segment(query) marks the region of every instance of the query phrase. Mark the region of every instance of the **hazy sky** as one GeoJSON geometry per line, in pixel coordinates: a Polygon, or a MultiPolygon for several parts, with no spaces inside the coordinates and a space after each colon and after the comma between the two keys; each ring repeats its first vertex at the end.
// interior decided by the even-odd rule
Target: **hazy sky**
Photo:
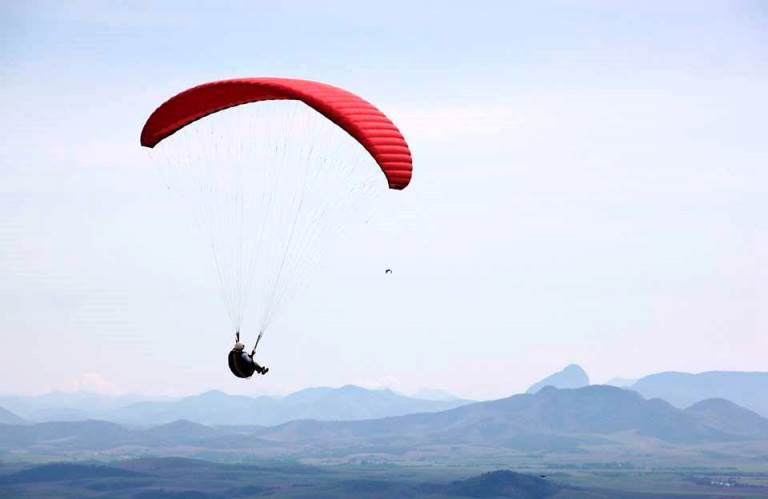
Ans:
{"type": "Polygon", "coordinates": [[[768,350],[768,160],[768,8],[763,1],[696,2],[330,2],[2,2],[0,12],[0,393],[38,393],[53,389],[86,389],[113,393],[186,394],[214,388],[240,393],[281,393],[307,386],[361,384],[410,392],[422,387],[442,388],[471,398],[507,396],[571,362],[580,363],[596,382],[666,370],[767,370],[768,350]],[[236,382],[223,361],[232,340],[208,257],[166,192],[137,140],[147,114],[169,96],[192,85],[221,78],[268,75],[316,79],[348,88],[380,106],[400,127],[413,148],[415,179],[363,233],[353,233],[275,326],[260,355],[273,372],[252,382],[236,382]]]}

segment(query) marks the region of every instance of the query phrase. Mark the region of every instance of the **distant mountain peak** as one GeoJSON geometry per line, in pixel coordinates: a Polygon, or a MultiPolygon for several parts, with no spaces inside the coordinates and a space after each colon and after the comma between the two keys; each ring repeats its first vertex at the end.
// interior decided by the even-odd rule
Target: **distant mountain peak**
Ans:
{"type": "Polygon", "coordinates": [[[736,404],[726,399],[720,398],[711,398],[709,399],[702,400],[691,405],[685,410],[692,411],[704,410],[717,409],[731,409],[735,407],[741,407],[736,404]]]}
{"type": "Polygon", "coordinates": [[[755,434],[768,435],[768,420],[755,412],[722,398],[710,398],[698,402],[686,408],[684,412],[697,417],[709,426],[728,433],[737,434],[755,434]]]}
{"type": "Polygon", "coordinates": [[[547,386],[552,386],[556,388],[579,388],[589,385],[589,378],[586,372],[578,364],[570,364],[560,371],[545,378],[529,387],[526,393],[535,393],[547,386]]]}
{"type": "Polygon", "coordinates": [[[646,397],[659,397],[668,401],[677,407],[683,408],[707,399],[726,399],[738,405],[749,409],[763,416],[768,418],[768,398],[763,394],[768,393],[768,372],[712,371],[697,373],[690,373],[670,371],[651,374],[640,379],[630,387],[646,397]]]}

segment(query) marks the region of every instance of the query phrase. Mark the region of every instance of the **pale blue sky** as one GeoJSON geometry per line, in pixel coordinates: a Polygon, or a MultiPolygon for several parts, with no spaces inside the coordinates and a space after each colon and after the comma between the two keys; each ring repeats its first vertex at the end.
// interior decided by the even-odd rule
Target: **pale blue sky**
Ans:
{"type": "Polygon", "coordinates": [[[764,137],[768,100],[768,9],[764,2],[226,2],[123,2],[4,2],[0,8],[0,278],[0,392],[27,393],[76,388],[154,394],[186,394],[213,388],[242,393],[284,392],[311,385],[385,385],[405,392],[433,386],[475,399],[508,395],[573,361],[582,364],[596,381],[666,370],[765,369],[768,346],[768,146],[764,137]],[[364,235],[353,235],[294,305],[263,349],[272,374],[250,383],[235,383],[222,361],[231,339],[208,259],[147,163],[137,137],[149,112],[167,97],[192,85],[220,78],[263,75],[313,78],[350,89],[376,104],[400,126],[414,150],[414,183],[364,235]],[[382,278],[385,267],[396,269],[390,280],[382,278]]]}

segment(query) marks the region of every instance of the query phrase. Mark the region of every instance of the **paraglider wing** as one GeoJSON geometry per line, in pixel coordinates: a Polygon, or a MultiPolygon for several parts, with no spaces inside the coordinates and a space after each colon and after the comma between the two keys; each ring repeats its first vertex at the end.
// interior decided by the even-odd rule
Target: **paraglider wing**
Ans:
{"type": "Polygon", "coordinates": [[[194,121],[221,110],[248,103],[269,100],[299,100],[311,107],[339,126],[361,144],[371,155],[383,171],[391,189],[403,189],[410,183],[412,171],[412,160],[409,148],[401,133],[388,117],[371,104],[354,94],[334,86],[307,80],[279,78],[244,78],[212,82],[189,89],[171,98],[154,111],[147,121],[141,133],[141,145],[152,148],[165,138],[194,121]]]}
{"type": "Polygon", "coordinates": [[[412,160],[409,146],[393,122],[369,102],[341,88],[308,80],[264,77],[221,80],[192,87],[167,100],[151,113],[141,132],[141,146],[160,149],[159,154],[149,154],[162,170],[164,183],[187,205],[209,248],[225,306],[235,332],[240,332],[247,309],[251,328],[259,333],[259,339],[296,290],[303,288],[322,255],[323,245],[355,219],[366,219],[366,207],[386,192],[381,175],[371,160],[381,169],[391,189],[403,189],[411,182],[412,160]]]}

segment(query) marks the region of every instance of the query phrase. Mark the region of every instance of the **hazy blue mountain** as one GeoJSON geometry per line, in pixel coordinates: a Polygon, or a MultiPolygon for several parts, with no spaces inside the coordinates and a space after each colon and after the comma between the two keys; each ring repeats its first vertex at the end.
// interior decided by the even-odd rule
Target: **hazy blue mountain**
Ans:
{"type": "Polygon", "coordinates": [[[728,400],[756,412],[764,417],[768,417],[768,372],[711,371],[695,374],[676,372],[665,372],[651,375],[641,378],[630,388],[649,398],[654,397],[661,398],[678,407],[687,407],[700,401],[712,398],[720,398],[728,400]]]}
{"type": "MultiPolygon", "coordinates": [[[[92,452],[124,454],[126,448],[135,454],[146,455],[145,450],[160,453],[183,451],[226,453],[254,452],[261,456],[298,456],[369,452],[400,453],[414,449],[453,446],[457,448],[511,449],[534,452],[577,452],[586,445],[620,444],[629,434],[660,439],[667,446],[768,439],[768,420],[726,401],[709,401],[681,410],[660,399],[647,400],[635,392],[607,386],[597,385],[576,389],[556,389],[548,386],[535,394],[523,394],[493,401],[475,403],[445,411],[356,421],[327,421],[299,420],[272,427],[232,426],[213,427],[182,420],[149,428],[127,427],[103,421],[55,422],[21,425],[0,425],[0,453],[19,450],[45,455],[70,455],[77,450],[91,456],[92,452]]],[[[302,393],[298,398],[314,398],[316,393],[302,393]]]]}
{"type": "Polygon", "coordinates": [[[446,400],[425,400],[397,394],[388,389],[367,389],[352,385],[348,385],[340,388],[316,388],[300,391],[285,397],[280,404],[289,411],[283,418],[284,421],[296,419],[341,420],[358,420],[406,414],[417,412],[434,412],[463,405],[469,402],[460,399],[446,400]]]}
{"type": "Polygon", "coordinates": [[[137,396],[115,397],[83,392],[73,393],[54,392],[39,396],[0,396],[0,405],[27,420],[38,422],[84,421],[90,419],[105,420],[128,424],[149,425],[161,424],[183,419],[209,425],[273,425],[297,419],[340,420],[355,420],[399,415],[417,412],[432,412],[456,407],[471,402],[453,397],[426,399],[397,394],[388,389],[372,390],[349,385],[339,388],[318,387],[302,390],[284,397],[261,396],[257,397],[231,395],[215,390],[196,395],[174,399],[153,399],[137,396]]]}
{"type": "Polygon", "coordinates": [[[768,437],[768,419],[764,418],[755,412],[737,405],[730,401],[723,399],[708,399],[697,403],[685,409],[686,413],[696,416],[698,420],[710,427],[731,434],[737,434],[760,435],[768,437]]]}
{"type": "Polygon", "coordinates": [[[0,406],[0,424],[21,424],[25,423],[25,420],[14,413],[0,406]]]}
{"type": "Polygon", "coordinates": [[[139,446],[149,448],[171,448],[190,445],[214,449],[223,448],[230,449],[242,447],[245,443],[250,446],[265,446],[259,439],[253,437],[253,433],[261,428],[251,427],[245,430],[240,427],[220,427],[216,428],[182,420],[149,428],[131,428],[104,421],[89,420],[73,422],[48,422],[29,425],[10,425],[0,424],[0,449],[10,450],[27,449],[46,451],[55,450],[65,451],[80,450],[103,450],[126,446],[139,446]]]}
{"type": "Polygon", "coordinates": [[[114,447],[130,440],[133,431],[117,424],[101,421],[90,421],[64,422],[49,422],[30,425],[8,425],[0,424],[0,448],[11,449],[28,448],[38,446],[49,447],[97,450],[114,447]]]}
{"type": "Polygon", "coordinates": [[[187,443],[191,441],[200,441],[214,436],[221,432],[214,428],[185,420],[179,420],[172,422],[157,426],[147,429],[142,432],[142,437],[147,438],[158,444],[163,444],[172,445],[180,443],[187,443]]]}
{"type": "Polygon", "coordinates": [[[213,390],[201,394],[168,401],[148,401],[132,404],[112,410],[104,416],[107,420],[135,424],[160,424],[180,420],[187,420],[203,424],[246,425],[255,423],[254,418],[264,417],[263,411],[267,409],[273,399],[269,397],[251,397],[226,394],[220,391],[213,390]]]}
{"type": "MultiPolygon", "coordinates": [[[[364,439],[393,442],[401,441],[406,442],[479,443],[492,445],[529,446],[569,443],[555,440],[564,435],[607,435],[619,432],[634,432],[640,435],[680,444],[726,440],[737,437],[716,427],[711,427],[694,411],[687,413],[660,399],[647,400],[634,392],[613,387],[597,385],[576,389],[558,389],[547,387],[535,394],[522,394],[499,400],[475,403],[443,412],[418,414],[363,421],[341,422],[297,421],[266,429],[260,434],[261,438],[283,441],[307,441],[340,443],[364,439]]],[[[761,435],[762,428],[759,424],[754,430],[755,436],[761,435]]]]}
{"type": "Polygon", "coordinates": [[[32,421],[71,421],[102,418],[106,412],[126,405],[149,399],[148,397],[134,395],[114,396],[85,392],[51,392],[46,394],[35,396],[9,395],[0,395],[0,406],[7,408],[25,419],[32,421]]]}
{"type": "Polygon", "coordinates": [[[276,397],[250,397],[229,395],[219,391],[213,391],[172,401],[147,401],[116,409],[105,415],[107,420],[136,424],[155,424],[184,419],[208,425],[274,425],[298,419],[335,420],[357,420],[400,415],[418,412],[433,412],[456,407],[468,403],[462,400],[439,401],[419,399],[397,394],[388,389],[374,390],[349,385],[339,388],[322,387],[305,389],[282,398],[276,397]]]}
{"type": "Polygon", "coordinates": [[[529,387],[526,393],[535,393],[547,386],[551,386],[557,388],[579,388],[589,385],[589,378],[586,372],[579,366],[575,364],[570,364],[560,371],[549,376],[529,387]]]}

